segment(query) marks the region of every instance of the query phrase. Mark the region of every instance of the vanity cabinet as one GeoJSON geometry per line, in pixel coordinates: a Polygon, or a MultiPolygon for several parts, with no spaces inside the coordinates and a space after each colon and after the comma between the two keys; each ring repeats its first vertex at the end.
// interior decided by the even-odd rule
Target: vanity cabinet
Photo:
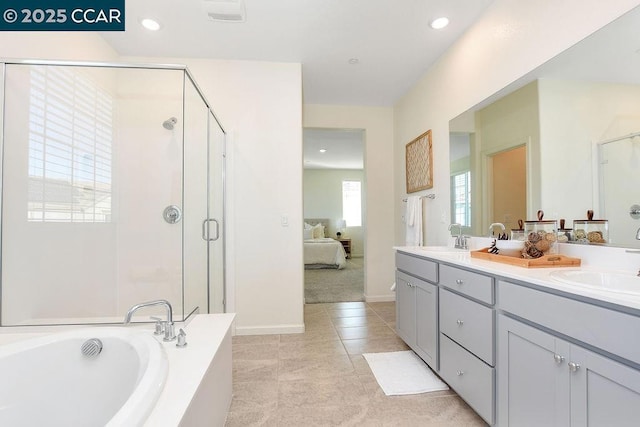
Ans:
{"type": "Polygon", "coordinates": [[[498,422],[502,426],[636,426],[640,417],[640,369],[640,341],[631,337],[638,331],[639,317],[501,280],[498,285],[501,313],[498,318],[498,422]]]}
{"type": "Polygon", "coordinates": [[[500,314],[499,319],[499,342],[498,375],[500,379],[499,388],[499,426],[637,426],[640,418],[640,371],[620,363],[534,327],[500,314]]]}
{"type": "Polygon", "coordinates": [[[494,424],[495,412],[495,338],[494,285],[492,277],[447,265],[440,264],[440,298],[439,303],[440,347],[440,376],[489,424],[494,424]]]}
{"type": "Polygon", "coordinates": [[[399,336],[434,370],[438,370],[438,287],[434,284],[437,280],[437,263],[398,253],[396,257],[396,324],[396,330],[399,336]]]}
{"type": "Polygon", "coordinates": [[[397,332],[488,424],[502,427],[541,426],[640,426],[640,310],[572,293],[521,278],[506,278],[498,266],[494,271],[482,263],[477,270],[471,263],[419,256],[398,251],[396,255],[397,332]]]}

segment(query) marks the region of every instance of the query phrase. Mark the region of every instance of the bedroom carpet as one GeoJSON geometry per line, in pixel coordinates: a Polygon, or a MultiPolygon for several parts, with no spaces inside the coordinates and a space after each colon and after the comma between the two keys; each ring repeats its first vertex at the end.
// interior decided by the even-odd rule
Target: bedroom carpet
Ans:
{"type": "Polygon", "coordinates": [[[315,269],[305,270],[305,303],[324,303],[343,302],[364,301],[364,283],[363,258],[353,258],[347,260],[346,268],[340,270],[334,269],[315,269]]]}

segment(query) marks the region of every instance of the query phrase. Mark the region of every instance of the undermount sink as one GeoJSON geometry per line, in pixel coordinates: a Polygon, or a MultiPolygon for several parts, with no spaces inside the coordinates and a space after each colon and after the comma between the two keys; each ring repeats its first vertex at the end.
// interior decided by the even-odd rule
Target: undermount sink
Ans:
{"type": "Polygon", "coordinates": [[[551,278],[563,283],[585,287],[600,290],[633,295],[640,295],[640,277],[630,274],[610,272],[587,271],[581,270],[561,270],[550,272],[551,278]]]}
{"type": "Polygon", "coordinates": [[[434,252],[446,252],[457,253],[468,252],[468,250],[447,246],[424,246],[419,248],[422,250],[434,252]]]}

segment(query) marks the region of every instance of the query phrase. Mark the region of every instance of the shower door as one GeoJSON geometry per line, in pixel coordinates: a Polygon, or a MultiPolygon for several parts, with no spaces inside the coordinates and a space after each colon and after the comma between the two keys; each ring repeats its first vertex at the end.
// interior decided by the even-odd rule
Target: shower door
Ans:
{"type": "Polygon", "coordinates": [[[224,267],[225,260],[224,241],[224,235],[225,225],[223,221],[225,201],[224,197],[225,177],[226,140],[224,131],[213,114],[209,112],[208,116],[209,142],[209,191],[208,220],[209,250],[209,278],[210,300],[210,313],[221,313],[226,312],[225,272],[224,267]]]}
{"type": "MultiPolygon", "coordinates": [[[[105,66],[18,64],[5,64],[2,130],[2,230],[1,243],[2,325],[96,323],[120,322],[129,307],[140,302],[162,298],[172,302],[175,320],[181,320],[194,311],[208,312],[208,242],[205,234],[209,216],[208,109],[182,69],[105,66]]],[[[150,311],[144,311],[139,319],[149,321],[150,311]]]]}

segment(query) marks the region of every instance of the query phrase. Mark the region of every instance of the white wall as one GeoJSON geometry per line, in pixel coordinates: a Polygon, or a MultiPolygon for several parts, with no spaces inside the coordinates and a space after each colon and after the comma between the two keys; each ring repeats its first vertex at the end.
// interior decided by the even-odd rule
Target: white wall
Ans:
{"type": "MultiPolygon", "coordinates": [[[[640,3],[636,0],[620,0],[604,3],[597,0],[566,0],[562,2],[547,0],[532,2],[505,0],[495,0],[478,20],[440,59],[394,107],[394,180],[395,198],[400,199],[405,193],[404,145],[428,129],[433,131],[434,185],[435,200],[425,202],[427,219],[426,236],[427,244],[447,244],[449,216],[449,184],[448,121],[455,117],[608,23],[640,3]]],[[[395,241],[400,245],[403,239],[402,206],[395,203],[395,241]]]]}
{"type": "MultiPolygon", "coordinates": [[[[329,230],[325,230],[325,236],[336,238],[336,221],[343,218],[342,193],[342,182],[346,180],[362,181],[363,197],[366,190],[363,180],[364,176],[363,170],[331,169],[305,169],[303,173],[304,218],[326,218],[330,219],[329,230]]],[[[367,226],[349,226],[347,223],[347,227],[343,232],[342,238],[351,238],[351,255],[357,257],[364,256],[364,231],[367,226]]],[[[367,216],[364,208],[362,212],[363,218],[367,216]]]]}
{"type": "Polygon", "coordinates": [[[87,61],[93,60],[100,61],[111,61],[117,59],[117,54],[97,33],[81,32],[0,32],[0,58],[19,59],[17,58],[87,61]]]}
{"type": "Polygon", "coordinates": [[[366,213],[365,222],[367,231],[364,242],[365,264],[365,297],[367,301],[383,301],[392,300],[396,297],[389,289],[394,280],[393,233],[393,213],[395,205],[401,205],[401,199],[395,199],[393,192],[393,113],[392,108],[319,105],[304,104],[304,126],[316,128],[365,129],[365,174],[366,190],[364,208],[366,213]]]}

